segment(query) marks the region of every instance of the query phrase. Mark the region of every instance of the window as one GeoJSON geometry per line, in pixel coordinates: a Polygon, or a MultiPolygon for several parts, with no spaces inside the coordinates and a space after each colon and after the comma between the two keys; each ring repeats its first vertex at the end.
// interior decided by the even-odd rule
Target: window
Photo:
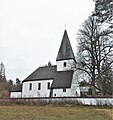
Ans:
{"type": "Polygon", "coordinates": [[[38,83],[38,90],[41,90],[41,83],[38,83]]]}
{"type": "Polygon", "coordinates": [[[29,90],[32,90],[32,83],[30,83],[29,86],[29,90]]]}
{"type": "Polygon", "coordinates": [[[66,92],[66,88],[63,88],[63,92],[66,92]]]}
{"type": "Polygon", "coordinates": [[[47,85],[47,89],[50,89],[50,82],[48,82],[47,85]]]}
{"type": "Polygon", "coordinates": [[[64,62],[64,67],[66,67],[66,62],[64,62]]]}

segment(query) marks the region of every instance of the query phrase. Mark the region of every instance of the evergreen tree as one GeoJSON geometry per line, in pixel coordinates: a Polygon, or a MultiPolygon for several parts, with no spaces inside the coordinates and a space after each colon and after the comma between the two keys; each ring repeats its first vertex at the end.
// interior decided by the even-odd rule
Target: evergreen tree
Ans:
{"type": "Polygon", "coordinates": [[[16,79],[16,86],[20,85],[21,83],[21,82],[17,77],[16,79]]]}
{"type": "Polygon", "coordinates": [[[101,68],[101,79],[99,83],[99,86],[102,91],[103,95],[109,95],[107,94],[112,95],[113,91],[113,72],[112,68],[106,60],[102,65],[101,68]]]}
{"type": "Polygon", "coordinates": [[[5,68],[4,64],[3,63],[2,61],[0,64],[0,82],[6,82],[6,81],[5,68]]]}
{"type": "Polygon", "coordinates": [[[52,66],[52,63],[49,61],[47,66],[52,66]]]}
{"type": "Polygon", "coordinates": [[[113,0],[93,0],[95,3],[95,9],[94,14],[98,19],[101,23],[102,22],[110,23],[110,26],[113,27],[113,0]]]}

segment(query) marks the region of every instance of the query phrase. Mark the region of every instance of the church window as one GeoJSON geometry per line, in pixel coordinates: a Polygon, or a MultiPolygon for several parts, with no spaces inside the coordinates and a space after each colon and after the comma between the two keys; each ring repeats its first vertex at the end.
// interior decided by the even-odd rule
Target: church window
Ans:
{"type": "Polygon", "coordinates": [[[32,83],[30,83],[29,86],[29,90],[32,90],[32,83]]]}
{"type": "Polygon", "coordinates": [[[63,92],[66,92],[66,88],[63,88],[63,92]]]}
{"type": "Polygon", "coordinates": [[[66,62],[64,62],[64,67],[66,67],[66,62]]]}
{"type": "Polygon", "coordinates": [[[38,83],[38,90],[41,90],[41,83],[38,83]]]}
{"type": "Polygon", "coordinates": [[[50,82],[48,82],[47,85],[47,89],[50,89],[50,82]]]}

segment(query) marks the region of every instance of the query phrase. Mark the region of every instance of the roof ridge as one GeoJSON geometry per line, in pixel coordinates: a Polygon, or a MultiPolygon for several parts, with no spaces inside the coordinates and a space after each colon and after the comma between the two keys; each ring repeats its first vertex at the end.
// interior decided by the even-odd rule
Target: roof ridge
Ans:
{"type": "Polygon", "coordinates": [[[36,69],[41,68],[50,67],[54,67],[58,65],[56,65],[46,66],[45,64],[45,66],[41,66],[36,69]]]}

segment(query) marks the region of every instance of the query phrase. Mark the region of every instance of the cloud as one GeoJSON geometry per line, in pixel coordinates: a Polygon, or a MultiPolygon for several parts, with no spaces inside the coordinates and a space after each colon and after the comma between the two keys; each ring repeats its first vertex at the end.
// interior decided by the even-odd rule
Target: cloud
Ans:
{"type": "Polygon", "coordinates": [[[77,30],[78,30],[80,25],[88,16],[91,12],[93,10],[94,6],[93,2],[90,0],[76,0],[78,1],[72,0],[19,0],[0,0],[0,54],[0,61],[3,61],[6,67],[6,75],[8,79],[12,79],[15,80],[17,76],[21,79],[23,79],[34,69],[39,66],[44,65],[49,61],[52,61],[54,65],[56,63],[55,62],[57,54],[61,41],[65,27],[65,23],[71,43],[75,52],[76,47],[75,49],[76,39],[75,41],[77,30]]]}

